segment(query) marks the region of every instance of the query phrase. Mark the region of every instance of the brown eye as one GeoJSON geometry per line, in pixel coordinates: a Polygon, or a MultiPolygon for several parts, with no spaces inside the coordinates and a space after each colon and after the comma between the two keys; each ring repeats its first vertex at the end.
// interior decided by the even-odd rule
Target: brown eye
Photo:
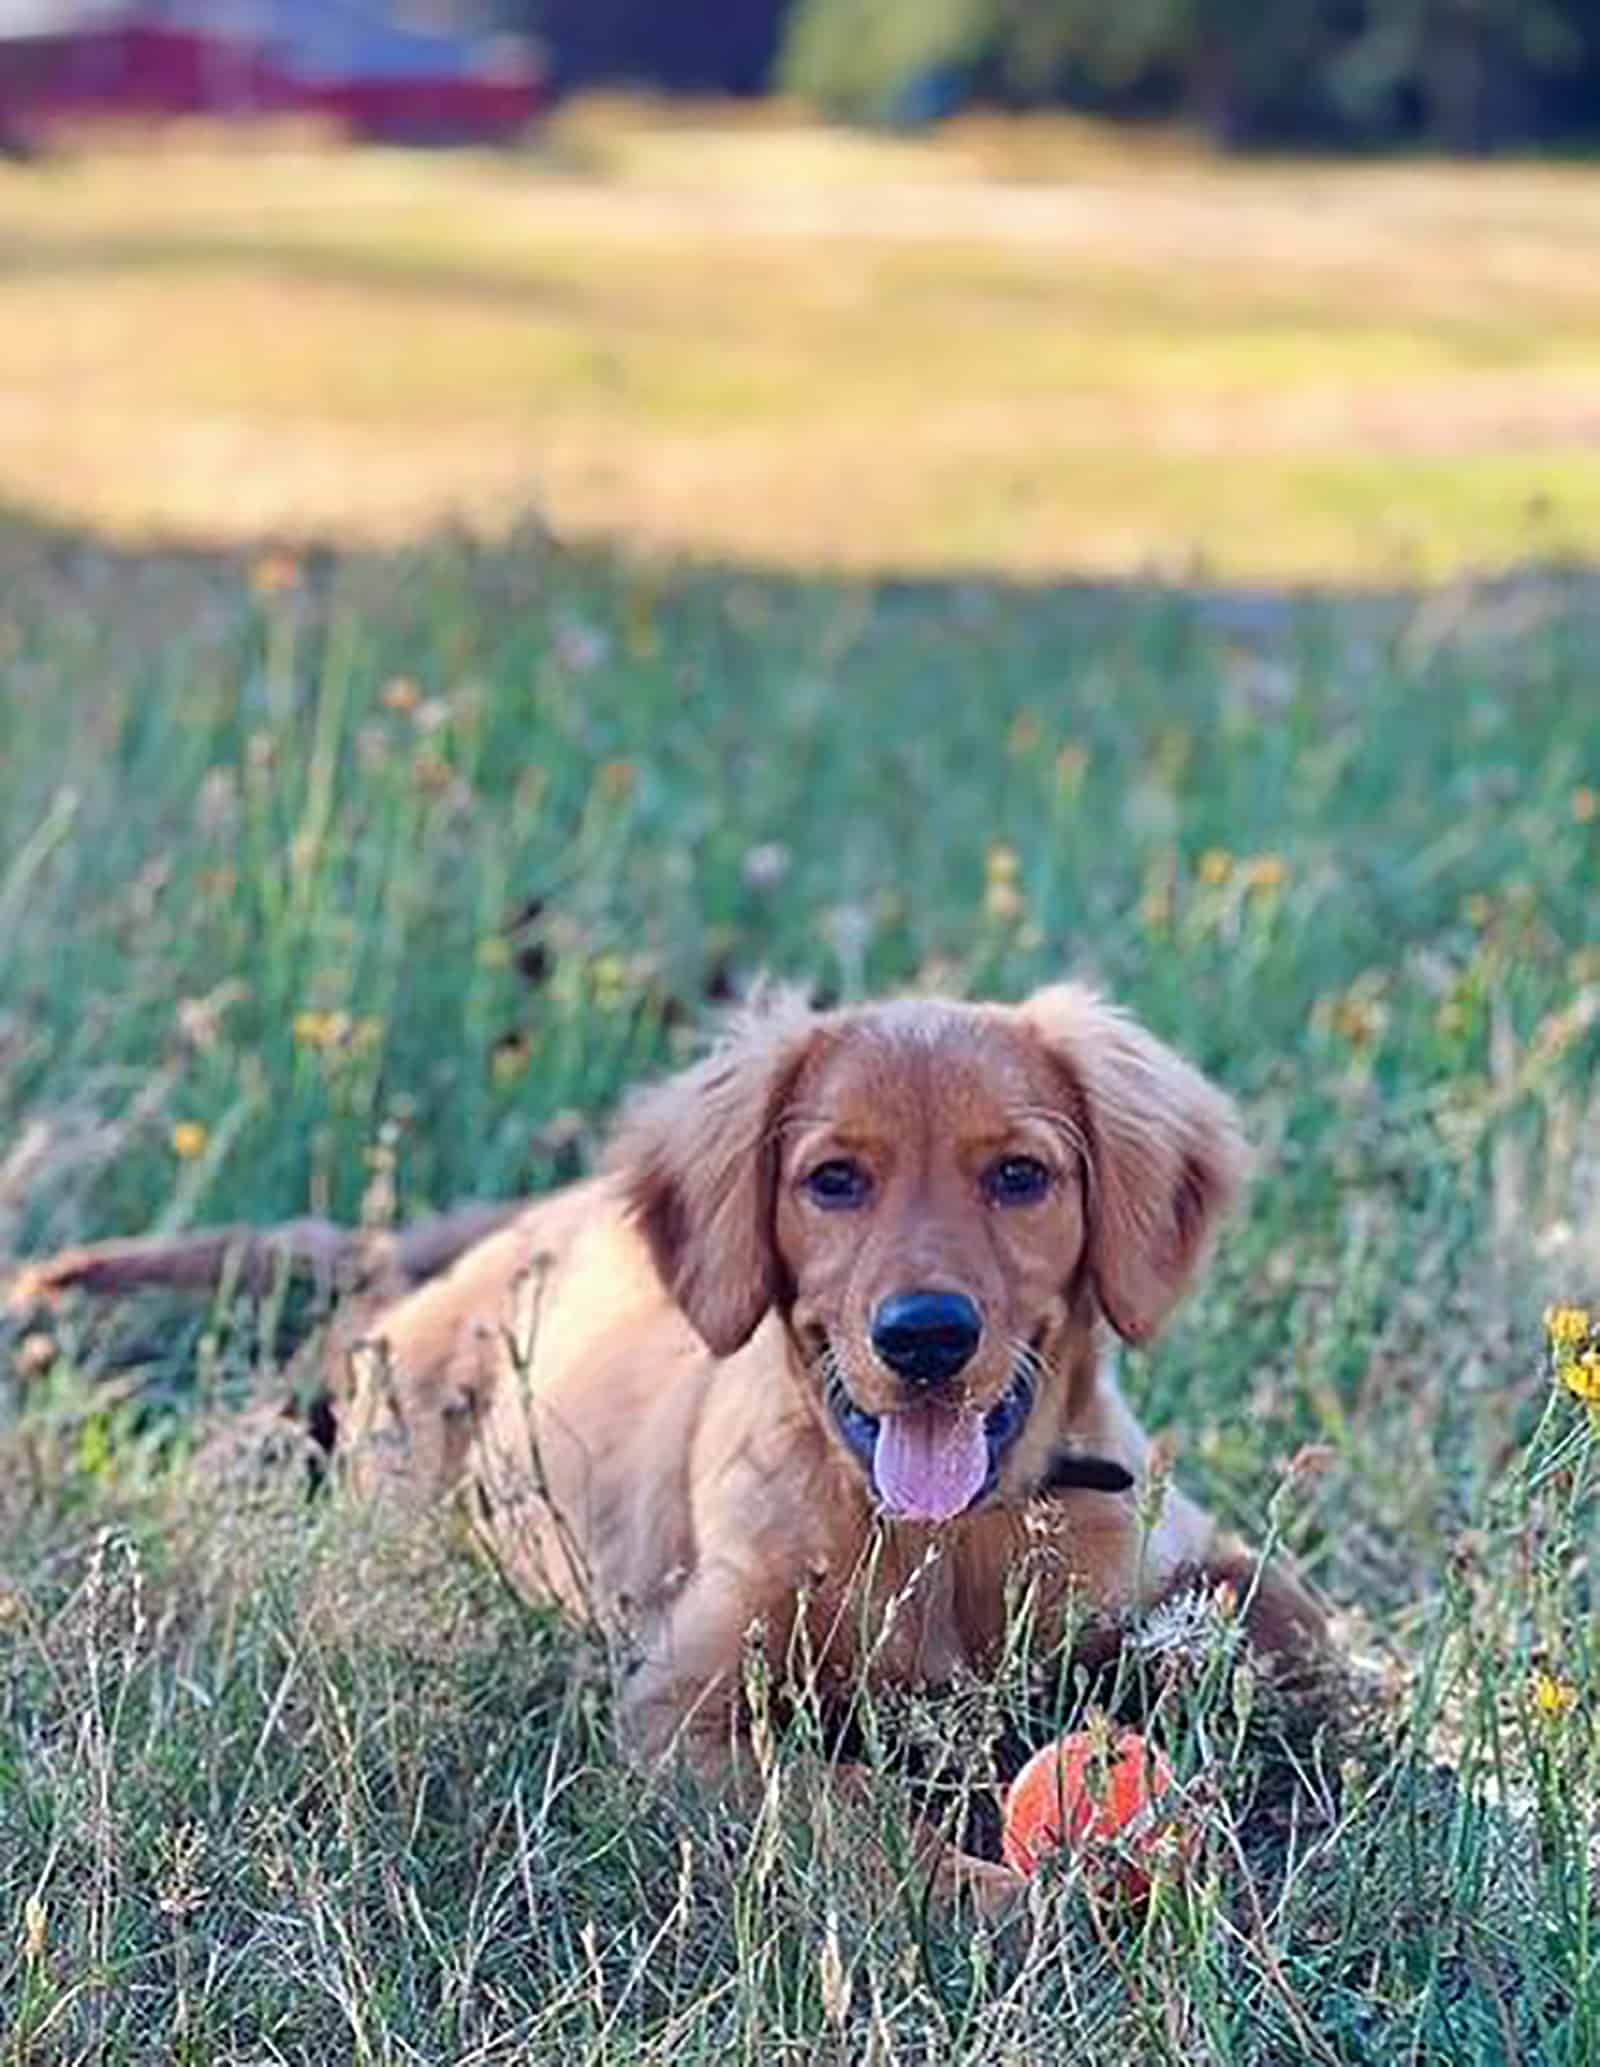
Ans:
{"type": "Polygon", "coordinates": [[[1005,1206],[1023,1206],[1037,1203],[1045,1197],[1051,1188],[1052,1178],[1048,1167],[1035,1158],[1022,1155],[1001,1157],[984,1172],[982,1184],[985,1195],[994,1204],[1005,1206]]]}
{"type": "Polygon", "coordinates": [[[858,1162],[848,1158],[832,1158],[821,1163],[811,1170],[802,1181],[803,1188],[815,1203],[827,1209],[850,1209],[863,1205],[871,1192],[871,1180],[866,1171],[858,1162]]]}

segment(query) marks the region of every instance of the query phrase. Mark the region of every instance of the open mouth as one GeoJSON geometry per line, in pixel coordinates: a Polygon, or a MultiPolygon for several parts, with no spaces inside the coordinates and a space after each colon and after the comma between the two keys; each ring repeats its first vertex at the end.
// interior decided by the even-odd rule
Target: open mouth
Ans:
{"type": "Polygon", "coordinates": [[[970,1509],[992,1493],[1005,1455],[1022,1430],[1034,1402],[1034,1382],[1020,1363],[1004,1396],[985,1412],[929,1402],[877,1416],[858,1406],[848,1395],[836,1364],[830,1358],[826,1390],[828,1409],[843,1439],[862,1466],[884,1511],[907,1520],[944,1521],[970,1509]]]}

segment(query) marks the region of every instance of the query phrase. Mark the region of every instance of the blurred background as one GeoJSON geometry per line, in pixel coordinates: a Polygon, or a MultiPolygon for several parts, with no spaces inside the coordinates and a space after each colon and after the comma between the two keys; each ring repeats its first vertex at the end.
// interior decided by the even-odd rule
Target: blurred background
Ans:
{"type": "Polygon", "coordinates": [[[122,540],[405,542],[449,522],[493,534],[532,510],[560,535],[761,566],[891,572],[991,571],[1385,584],[1589,554],[1600,513],[1600,187],[1586,155],[1600,135],[1600,9],[1589,0],[1134,0],[1116,9],[1074,0],[385,0],[0,0],[0,501],[122,540]]]}

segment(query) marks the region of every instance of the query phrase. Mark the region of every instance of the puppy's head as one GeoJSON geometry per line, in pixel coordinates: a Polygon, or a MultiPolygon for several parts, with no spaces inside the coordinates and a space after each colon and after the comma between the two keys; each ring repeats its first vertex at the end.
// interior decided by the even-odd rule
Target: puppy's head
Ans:
{"type": "Polygon", "coordinates": [[[935,1522],[1036,1483],[1067,1424],[1065,1338],[1100,1314],[1128,1341],[1151,1337],[1193,1274],[1212,1226],[1237,1189],[1245,1155],[1232,1107],[1219,1091],[1152,1036],[1079,985],[1057,986],[1013,1007],[905,1001],[817,1016],[784,999],[749,1016],[706,1062],[639,1099],[624,1122],[616,1151],[622,1182],[664,1281],[713,1351],[731,1355],[775,1306],[799,1349],[824,1423],[887,1513],[935,1522]]]}

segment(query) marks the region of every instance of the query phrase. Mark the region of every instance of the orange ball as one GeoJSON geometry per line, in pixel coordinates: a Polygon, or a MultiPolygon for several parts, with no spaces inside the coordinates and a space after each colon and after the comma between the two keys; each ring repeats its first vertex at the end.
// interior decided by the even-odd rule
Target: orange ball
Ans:
{"type": "MultiPolygon", "coordinates": [[[[1006,1863],[1020,1873],[1031,1874],[1047,1852],[1062,1846],[1090,1860],[1095,1849],[1114,1839],[1137,1852],[1149,1852],[1160,1839],[1155,1803],[1175,1784],[1171,1770],[1160,1754],[1132,1729],[1122,1732],[1107,1749],[1104,1734],[1087,1731],[1071,1732],[1032,1756],[1006,1792],[1003,1807],[1002,1851],[1006,1863]]],[[[1135,1897],[1147,1891],[1150,1877],[1131,1860],[1118,1859],[1111,1880],[1126,1893],[1135,1897]]]]}

